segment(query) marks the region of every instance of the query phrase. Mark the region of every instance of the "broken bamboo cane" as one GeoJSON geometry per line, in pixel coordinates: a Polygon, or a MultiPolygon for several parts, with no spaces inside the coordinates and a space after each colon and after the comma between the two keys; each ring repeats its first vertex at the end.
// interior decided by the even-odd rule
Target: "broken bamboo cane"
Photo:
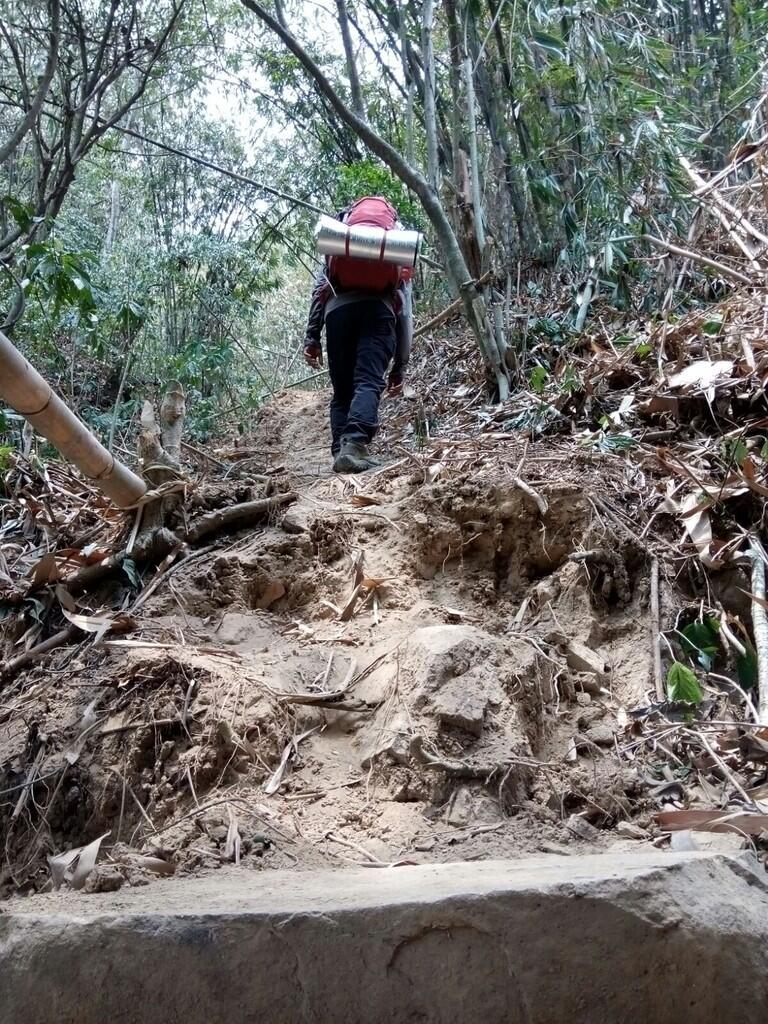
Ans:
{"type": "Polygon", "coordinates": [[[0,398],[28,420],[37,431],[57,448],[61,455],[80,469],[86,478],[120,507],[127,507],[136,502],[146,491],[146,483],[112,455],[54,392],[42,377],[18,351],[4,334],[0,331],[0,398]]]}
{"type": "Polygon", "coordinates": [[[763,726],[768,726],[768,617],[765,606],[766,591],[765,553],[762,545],[757,537],[751,536],[749,542],[749,552],[752,563],[751,583],[752,591],[752,609],[753,629],[757,662],[758,684],[758,723],[763,726]]]}

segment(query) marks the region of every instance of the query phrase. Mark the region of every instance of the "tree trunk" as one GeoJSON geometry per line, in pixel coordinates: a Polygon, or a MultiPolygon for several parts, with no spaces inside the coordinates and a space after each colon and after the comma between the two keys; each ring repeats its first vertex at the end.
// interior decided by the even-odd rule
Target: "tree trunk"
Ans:
{"type": "Polygon", "coordinates": [[[345,53],[347,72],[349,77],[352,108],[356,115],[363,121],[368,120],[363,99],[361,86],[357,68],[346,5],[346,0],[336,0],[339,25],[345,53]]]}
{"type": "Polygon", "coordinates": [[[480,254],[481,274],[485,268],[486,256],[486,241],[483,221],[484,215],[480,180],[479,159],[477,140],[477,127],[475,113],[475,95],[473,81],[472,62],[470,58],[466,56],[463,68],[467,106],[471,180],[475,233],[480,254]]]}
{"type": "Polygon", "coordinates": [[[408,0],[403,0],[398,10],[402,68],[407,90],[405,136],[405,150],[407,162],[411,165],[415,165],[414,124],[414,108],[416,85],[407,57],[407,42],[406,25],[404,7],[408,0]]]}
{"type": "Polygon", "coordinates": [[[424,0],[422,12],[422,50],[424,62],[424,109],[427,152],[427,178],[433,189],[437,191],[439,183],[438,148],[436,113],[436,88],[434,50],[432,37],[434,8],[433,0],[424,0]]]}

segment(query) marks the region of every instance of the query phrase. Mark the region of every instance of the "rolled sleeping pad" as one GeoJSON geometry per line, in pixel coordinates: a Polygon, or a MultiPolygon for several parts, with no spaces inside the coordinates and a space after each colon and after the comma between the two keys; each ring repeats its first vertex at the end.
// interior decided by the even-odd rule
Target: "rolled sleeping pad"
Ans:
{"type": "Polygon", "coordinates": [[[127,507],[135,503],[147,490],[146,483],[112,455],[53,391],[49,385],[12,344],[4,334],[0,331],[0,398],[28,420],[43,437],[50,441],[67,460],[75,464],[90,482],[121,507],[127,507]]]}
{"type": "Polygon", "coordinates": [[[318,253],[329,256],[338,256],[390,263],[405,267],[414,267],[417,261],[423,236],[420,232],[413,230],[396,229],[390,230],[374,226],[362,225],[349,225],[323,214],[316,224],[314,235],[318,253]]]}

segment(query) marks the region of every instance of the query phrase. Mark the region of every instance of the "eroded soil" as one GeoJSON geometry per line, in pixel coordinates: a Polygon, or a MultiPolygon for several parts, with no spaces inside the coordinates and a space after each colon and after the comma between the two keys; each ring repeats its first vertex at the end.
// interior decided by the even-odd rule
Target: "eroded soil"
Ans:
{"type": "Polygon", "coordinates": [[[626,740],[627,709],[641,703],[651,684],[647,580],[638,551],[596,516],[590,475],[551,479],[544,454],[527,451],[529,490],[487,468],[454,469],[448,459],[426,472],[407,452],[394,452],[379,471],[356,479],[329,474],[325,394],[292,391],[264,410],[233,473],[205,486],[245,493],[260,476],[299,491],[299,501],[263,528],[238,534],[177,568],[140,610],[140,632],[84,651],[63,667],[29,675],[27,712],[0,727],[1,777],[13,786],[34,736],[52,736],[33,804],[13,819],[14,801],[4,805],[5,885],[37,890],[50,885],[45,857],[108,833],[90,889],[145,883],[161,873],[198,873],[238,860],[243,869],[364,863],[373,865],[596,850],[619,844],[639,848],[654,837],[637,769],[615,752],[626,740]],[[293,702],[344,688],[336,707],[293,702]],[[615,829],[630,820],[637,838],[623,838],[615,829]]]}

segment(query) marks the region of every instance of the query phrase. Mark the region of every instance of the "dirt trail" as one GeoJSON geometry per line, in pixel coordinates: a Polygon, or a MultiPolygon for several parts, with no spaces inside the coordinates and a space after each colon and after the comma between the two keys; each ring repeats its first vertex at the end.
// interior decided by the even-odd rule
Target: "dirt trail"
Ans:
{"type": "MultiPolygon", "coordinates": [[[[45,814],[54,846],[64,850],[107,832],[105,858],[87,884],[95,889],[147,882],[161,861],[178,874],[208,870],[238,858],[244,868],[439,861],[624,847],[637,849],[652,839],[638,772],[614,753],[630,707],[641,701],[650,684],[647,584],[626,550],[613,574],[568,558],[578,550],[599,548],[604,531],[584,486],[546,483],[546,449],[527,452],[535,493],[481,471],[426,473],[406,451],[375,473],[356,478],[329,473],[326,394],[289,391],[261,412],[247,450],[220,487],[245,489],[264,477],[300,493],[299,501],[264,528],[231,536],[223,547],[189,561],[142,607],[139,633],[71,664],[68,675],[44,685],[30,711],[39,729],[59,736],[58,753],[46,767],[58,785],[45,814]],[[83,737],[83,714],[96,695],[101,728],[83,737]],[[631,818],[638,839],[622,838],[614,829],[631,818]]],[[[2,727],[3,761],[23,756],[30,717],[2,727]]],[[[17,836],[8,857],[23,850],[31,867],[48,851],[33,832],[17,836]]],[[[46,884],[44,864],[27,876],[34,888],[46,884]]]]}

